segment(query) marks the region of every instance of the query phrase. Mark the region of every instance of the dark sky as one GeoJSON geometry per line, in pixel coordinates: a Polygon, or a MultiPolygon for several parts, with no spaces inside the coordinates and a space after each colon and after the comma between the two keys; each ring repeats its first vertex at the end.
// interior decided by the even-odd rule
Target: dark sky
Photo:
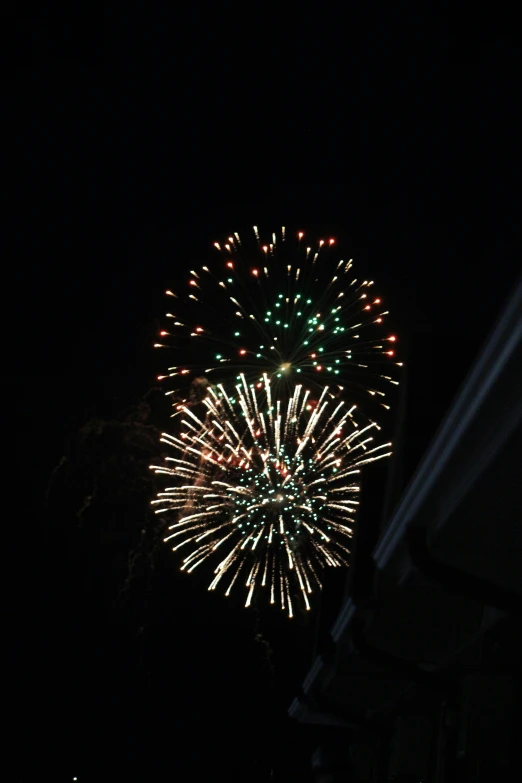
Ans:
{"type": "MultiPolygon", "coordinates": [[[[519,200],[516,186],[516,50],[509,38],[491,33],[465,48],[451,44],[446,19],[427,13],[403,26],[397,18],[355,22],[345,30],[334,17],[286,30],[269,23],[266,37],[234,27],[220,33],[206,15],[204,25],[166,14],[151,17],[134,3],[123,13],[108,3],[104,30],[72,19],[12,20],[12,55],[5,81],[14,136],[10,153],[16,168],[8,224],[4,387],[9,390],[6,411],[14,431],[17,500],[4,521],[14,532],[7,601],[13,738],[20,774],[12,780],[141,780],[204,779],[227,768],[231,780],[267,780],[273,766],[278,780],[303,780],[315,736],[285,720],[286,711],[312,659],[313,630],[235,609],[196,580],[181,579],[171,558],[145,534],[147,490],[125,477],[127,450],[149,448],[122,435],[123,412],[143,399],[160,367],[151,345],[165,308],[162,293],[214,239],[254,223],[270,229],[284,224],[332,231],[354,249],[354,255],[384,290],[408,358],[407,416],[402,434],[406,477],[411,474],[520,272],[519,200]],[[120,599],[130,552],[137,554],[138,572],[126,601],[120,599]],[[73,467],[54,484],[47,505],[43,501],[53,469],[65,453],[73,467]],[[79,520],[78,511],[101,475],[101,499],[79,520]],[[105,421],[103,436],[79,438],[78,432],[92,419],[105,421]],[[271,655],[255,636],[259,631],[273,648],[271,655]]],[[[160,395],[152,393],[150,425],[165,427],[166,412],[160,395]]]]}

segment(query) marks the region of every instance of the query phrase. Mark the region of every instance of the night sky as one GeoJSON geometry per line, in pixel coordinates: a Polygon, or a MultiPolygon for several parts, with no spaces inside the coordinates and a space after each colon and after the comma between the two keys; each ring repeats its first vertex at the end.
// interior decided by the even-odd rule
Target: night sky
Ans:
{"type": "Polygon", "coordinates": [[[376,28],[361,22],[365,36],[339,29],[338,20],[323,20],[328,33],[279,29],[267,42],[233,29],[220,39],[208,18],[203,30],[173,16],[144,19],[135,4],[123,16],[108,3],[103,34],[72,19],[13,21],[13,55],[6,81],[12,104],[14,178],[9,209],[3,375],[15,473],[5,492],[4,526],[8,529],[6,619],[9,660],[5,671],[15,768],[10,780],[204,780],[223,772],[221,779],[250,781],[303,780],[319,735],[286,719],[287,710],[313,658],[315,626],[264,611],[251,611],[206,590],[206,575],[181,576],[175,556],[159,542],[148,507],[153,485],[146,468],[157,447],[156,432],[168,425],[168,407],[154,379],[163,366],[152,346],[166,309],[163,291],[180,280],[194,259],[205,259],[212,241],[255,224],[269,230],[284,225],[336,236],[384,293],[409,366],[404,430],[404,482],[415,468],[520,273],[520,209],[516,170],[516,51],[508,37],[491,34],[465,52],[451,44],[446,19],[429,16],[413,20],[416,36],[382,18],[376,28]]]}

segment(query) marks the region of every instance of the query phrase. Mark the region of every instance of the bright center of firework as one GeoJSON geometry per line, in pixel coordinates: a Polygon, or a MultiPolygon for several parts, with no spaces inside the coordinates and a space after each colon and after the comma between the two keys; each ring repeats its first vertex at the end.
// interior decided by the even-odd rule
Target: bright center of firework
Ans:
{"type": "Polygon", "coordinates": [[[285,464],[277,459],[267,460],[263,473],[257,469],[238,470],[238,482],[242,489],[241,493],[233,492],[233,500],[235,508],[234,521],[241,530],[261,535],[273,543],[279,538],[282,546],[285,539],[294,541],[301,532],[303,522],[308,519],[311,524],[318,519],[319,509],[314,498],[307,500],[301,480],[296,475],[305,467],[299,459],[295,465],[292,461],[285,464]]]}
{"type": "Polygon", "coordinates": [[[291,368],[291,363],[289,362],[285,362],[281,364],[280,368],[281,370],[286,372],[290,370],[291,368]]]}
{"type": "Polygon", "coordinates": [[[268,500],[277,506],[284,506],[288,499],[291,502],[296,498],[292,495],[285,496],[282,492],[278,492],[276,495],[268,500]]]}

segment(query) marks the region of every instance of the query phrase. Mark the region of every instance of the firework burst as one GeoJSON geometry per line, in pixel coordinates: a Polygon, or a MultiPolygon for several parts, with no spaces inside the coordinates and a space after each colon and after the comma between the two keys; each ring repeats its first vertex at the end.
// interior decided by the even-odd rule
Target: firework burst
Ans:
{"type": "Polygon", "coordinates": [[[168,394],[175,394],[175,401],[201,400],[211,383],[237,382],[241,374],[261,388],[266,373],[280,397],[286,400],[298,383],[310,388],[316,397],[327,383],[332,396],[367,402],[372,400],[387,409],[386,391],[390,384],[396,384],[396,337],[386,331],[384,324],[387,313],[380,297],[373,294],[373,281],[354,278],[351,259],[340,258],[333,238],[308,243],[302,231],[288,239],[284,228],[264,243],[255,226],[253,234],[244,240],[236,233],[223,244],[215,243],[216,258],[213,263],[192,269],[179,292],[166,291],[174,298],[167,329],[162,330],[157,348],[174,347],[178,362],[182,356],[185,363],[173,365],[159,378],[168,384],[168,394]]]}
{"type": "Polygon", "coordinates": [[[274,399],[268,374],[263,377],[263,389],[257,389],[242,373],[232,395],[221,385],[211,388],[203,403],[204,415],[198,416],[185,405],[179,435],[164,434],[162,440],[174,451],[163,466],[150,466],[154,471],[174,479],[153,501],[157,513],[167,513],[173,520],[165,540],[173,543],[173,551],[185,549],[182,570],[190,572],[204,562],[214,563],[214,575],[209,590],[223,583],[227,596],[235,584],[243,584],[247,589],[246,606],[250,605],[255,593],[265,589],[272,603],[278,603],[292,617],[296,598],[309,610],[312,588],[321,586],[322,568],[347,565],[358,500],[360,470],[364,464],[389,455],[389,443],[375,446],[373,439],[374,422],[360,427],[355,417],[355,408],[329,399],[326,386],[317,402],[311,402],[310,393],[298,385],[287,400],[274,399]]]}

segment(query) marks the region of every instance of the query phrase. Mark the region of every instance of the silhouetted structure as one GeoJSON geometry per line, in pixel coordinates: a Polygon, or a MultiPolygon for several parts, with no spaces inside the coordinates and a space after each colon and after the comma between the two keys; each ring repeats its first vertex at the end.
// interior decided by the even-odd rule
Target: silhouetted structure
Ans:
{"type": "Polygon", "coordinates": [[[319,748],[312,762],[317,781],[421,781],[428,782],[506,780],[517,773],[521,758],[514,729],[521,705],[521,641],[519,632],[522,591],[522,280],[506,307],[419,466],[383,529],[373,553],[373,574],[367,589],[355,584],[329,631],[329,644],[322,644],[290,712],[298,721],[331,727],[331,741],[319,748]]]}

